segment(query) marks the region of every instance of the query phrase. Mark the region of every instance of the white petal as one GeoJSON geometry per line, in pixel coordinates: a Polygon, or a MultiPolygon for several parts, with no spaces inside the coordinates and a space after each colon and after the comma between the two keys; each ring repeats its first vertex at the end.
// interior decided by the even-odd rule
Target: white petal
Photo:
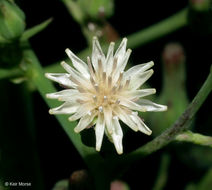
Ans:
{"type": "Polygon", "coordinates": [[[114,56],[115,57],[118,59],[118,65],[117,63],[118,67],[122,62],[124,57],[125,57],[126,49],[127,42],[127,38],[123,38],[123,39],[114,56]]]}
{"type": "Polygon", "coordinates": [[[65,102],[65,103],[58,107],[50,109],[49,112],[51,114],[70,114],[75,113],[79,106],[80,105],[76,102],[65,102]]]}
{"type": "Polygon", "coordinates": [[[113,124],[114,131],[111,136],[112,136],[113,142],[115,146],[116,150],[119,153],[117,154],[122,154],[123,152],[123,148],[122,144],[123,134],[120,124],[117,117],[115,117],[117,116],[113,117],[112,122],[112,126],[113,124]]]}
{"type": "Polygon", "coordinates": [[[113,110],[116,115],[127,125],[133,130],[136,131],[138,131],[138,128],[126,112],[125,110],[117,106],[117,108],[116,106],[113,110]]]}
{"type": "Polygon", "coordinates": [[[60,92],[50,93],[46,94],[46,97],[52,99],[57,99],[64,96],[72,96],[74,94],[79,94],[78,90],[74,89],[65,89],[67,90],[58,91],[60,92]]]}
{"type": "Polygon", "coordinates": [[[153,72],[152,68],[151,70],[149,70],[145,72],[141,73],[137,75],[133,75],[131,78],[130,84],[129,85],[129,89],[137,89],[143,84],[152,76],[153,72]]]}
{"type": "Polygon", "coordinates": [[[127,54],[126,51],[127,40],[128,39],[124,38],[121,43],[114,56],[114,59],[117,59],[117,65],[115,69],[114,70],[113,74],[112,78],[113,76],[113,81],[117,81],[118,78],[120,73],[121,72],[123,71],[126,65],[128,59],[131,52],[131,49],[130,51],[129,49],[127,54]]]}
{"type": "Polygon", "coordinates": [[[61,101],[67,101],[71,102],[74,101],[81,100],[85,102],[90,101],[92,99],[92,95],[91,95],[88,93],[82,93],[76,92],[78,93],[73,93],[72,95],[68,96],[62,96],[58,97],[58,100],[61,101]]]}
{"type": "Polygon", "coordinates": [[[122,105],[130,109],[131,110],[136,110],[140,111],[145,112],[147,111],[145,107],[142,106],[144,105],[140,105],[126,98],[124,98],[120,96],[119,101],[120,99],[120,105],[122,105]]]}
{"type": "Polygon", "coordinates": [[[145,111],[149,111],[156,112],[165,111],[167,110],[167,106],[154,103],[154,102],[144,99],[140,99],[136,102],[139,104],[144,108],[147,110],[145,111]]]}
{"type": "Polygon", "coordinates": [[[105,122],[102,114],[100,113],[99,113],[97,121],[95,128],[96,142],[96,150],[99,151],[100,151],[103,139],[105,127],[105,122]]]}
{"type": "Polygon", "coordinates": [[[113,79],[114,85],[115,83],[118,79],[121,72],[123,72],[127,64],[129,57],[131,53],[131,51],[132,50],[128,49],[121,61],[122,62],[119,62],[117,66],[113,75],[113,79]]]}
{"type": "Polygon", "coordinates": [[[80,118],[90,113],[91,113],[92,109],[92,106],[89,104],[84,104],[82,105],[77,109],[75,114],[68,118],[70,122],[71,121],[78,120],[80,118]]]}
{"type": "Polygon", "coordinates": [[[73,79],[71,80],[75,80],[71,82],[73,82],[77,85],[83,88],[92,88],[90,82],[90,81],[85,78],[78,72],[71,67],[65,62],[63,62],[65,61],[61,62],[61,64],[64,68],[66,70],[70,73],[70,77],[69,75],[70,80],[73,79]]]}
{"type": "Polygon", "coordinates": [[[76,80],[82,83],[88,80],[84,77],[84,76],[69,65],[64,61],[62,61],[61,64],[64,69],[69,73],[71,74],[69,75],[75,78],[75,80],[76,80]]]}
{"type": "Polygon", "coordinates": [[[59,83],[62,85],[72,88],[76,88],[76,84],[75,84],[69,79],[70,75],[71,74],[63,73],[45,73],[45,76],[49,79],[59,83]]]}
{"type": "Polygon", "coordinates": [[[109,76],[112,71],[113,63],[113,55],[115,43],[113,42],[111,42],[109,48],[108,49],[107,56],[105,62],[106,72],[108,75],[109,76]]]}
{"type": "Polygon", "coordinates": [[[141,119],[138,115],[137,117],[137,114],[134,114],[135,112],[134,113],[130,115],[130,116],[134,122],[135,122],[138,127],[138,130],[144,133],[144,134],[151,135],[152,132],[145,124],[141,119]]]}
{"type": "Polygon", "coordinates": [[[87,127],[93,120],[96,115],[97,114],[93,113],[90,115],[88,114],[82,117],[79,122],[78,124],[74,129],[75,132],[78,133],[87,127]]]}
{"type": "Polygon", "coordinates": [[[127,64],[129,58],[132,51],[131,49],[128,49],[123,58],[121,63],[118,64],[117,69],[117,70],[121,72],[122,70],[123,72],[127,64]]]}
{"type": "Polygon", "coordinates": [[[71,60],[73,65],[85,78],[89,78],[90,77],[89,70],[87,64],[77,57],[71,50],[67,49],[65,51],[71,60]]]}
{"type": "MultiPolygon", "coordinates": [[[[93,66],[96,72],[98,72],[98,59],[101,59],[102,63],[105,63],[105,56],[102,50],[98,40],[97,37],[93,37],[93,45],[92,54],[91,58],[93,66]]],[[[103,69],[105,69],[104,66],[103,64],[103,69]]]]}
{"type": "Polygon", "coordinates": [[[127,91],[123,91],[123,95],[131,100],[136,99],[134,98],[139,98],[144,97],[149,95],[154,94],[156,93],[156,89],[152,88],[150,88],[148,89],[135,90],[127,91]]]}
{"type": "Polygon", "coordinates": [[[129,77],[130,77],[138,75],[143,72],[147,70],[153,66],[154,64],[153,60],[152,62],[151,60],[150,62],[142,64],[137,65],[133,67],[126,71],[124,76],[125,76],[127,80],[129,77]]]}
{"type": "Polygon", "coordinates": [[[112,118],[112,110],[109,106],[105,106],[103,109],[104,115],[104,121],[105,119],[107,129],[109,134],[112,134],[113,130],[113,127],[111,122],[112,118]]]}

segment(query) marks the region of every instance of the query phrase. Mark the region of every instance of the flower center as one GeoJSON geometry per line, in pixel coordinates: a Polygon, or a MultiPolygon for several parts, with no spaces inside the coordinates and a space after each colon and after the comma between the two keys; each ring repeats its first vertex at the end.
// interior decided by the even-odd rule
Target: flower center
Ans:
{"type": "MultiPolygon", "coordinates": [[[[114,58],[113,63],[112,69],[110,73],[106,73],[103,68],[102,61],[100,58],[98,61],[98,68],[93,69],[90,58],[88,56],[87,60],[90,74],[90,82],[91,86],[89,87],[87,86],[83,87],[83,89],[78,86],[78,91],[84,93],[89,92],[89,101],[97,111],[103,112],[104,108],[104,107],[117,105],[120,103],[120,99],[121,93],[122,91],[127,89],[129,85],[130,81],[130,79],[124,80],[123,77],[123,73],[125,72],[121,71],[121,72],[117,70],[117,58],[114,58]]],[[[71,77],[71,80],[77,84],[77,81],[74,81],[71,77]]],[[[78,100],[78,102],[80,102],[84,103],[84,101],[78,100]]]]}
{"type": "Polygon", "coordinates": [[[91,79],[91,83],[92,83],[95,90],[94,89],[93,96],[93,101],[97,110],[98,108],[100,112],[102,112],[105,106],[112,106],[117,105],[120,103],[120,99],[119,98],[122,91],[128,87],[130,80],[126,80],[125,84],[123,86],[123,72],[120,72],[119,75],[116,80],[112,77],[114,75],[107,76],[105,72],[102,72],[102,75],[99,75],[97,81],[100,83],[94,83],[94,80],[91,79]]]}

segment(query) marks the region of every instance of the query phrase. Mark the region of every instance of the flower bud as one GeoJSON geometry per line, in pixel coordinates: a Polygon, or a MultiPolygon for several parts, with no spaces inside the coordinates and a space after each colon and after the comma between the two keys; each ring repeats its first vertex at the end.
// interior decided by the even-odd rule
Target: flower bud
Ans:
{"type": "Polygon", "coordinates": [[[9,42],[21,36],[24,31],[25,27],[25,16],[23,12],[13,1],[7,0],[0,0],[0,42],[9,42]]]}
{"type": "Polygon", "coordinates": [[[209,9],[211,5],[211,0],[189,0],[189,1],[191,8],[197,11],[205,11],[209,10],[209,9]]]}
{"type": "Polygon", "coordinates": [[[73,189],[74,190],[74,189],[81,190],[85,190],[90,188],[88,188],[89,186],[89,176],[87,171],[85,170],[76,170],[78,171],[74,171],[70,177],[69,182],[69,189],[73,189]]]}
{"type": "Polygon", "coordinates": [[[128,185],[124,182],[119,180],[114,180],[116,181],[111,182],[110,190],[129,190],[130,189],[128,185]]]}
{"type": "Polygon", "coordinates": [[[158,135],[167,128],[172,125],[177,118],[181,115],[187,106],[188,105],[188,101],[186,93],[185,80],[186,77],[185,72],[185,55],[183,47],[178,43],[171,43],[166,45],[164,49],[162,54],[163,68],[163,85],[161,94],[157,101],[161,102],[160,103],[168,105],[168,111],[164,113],[162,117],[159,113],[155,113],[152,117],[151,119],[153,131],[153,135],[157,136],[158,135]]]}
{"type": "Polygon", "coordinates": [[[83,11],[90,17],[94,19],[103,18],[111,16],[113,14],[113,10],[114,4],[113,0],[86,0],[88,1],[82,0],[78,0],[79,2],[79,4],[83,11]]]}

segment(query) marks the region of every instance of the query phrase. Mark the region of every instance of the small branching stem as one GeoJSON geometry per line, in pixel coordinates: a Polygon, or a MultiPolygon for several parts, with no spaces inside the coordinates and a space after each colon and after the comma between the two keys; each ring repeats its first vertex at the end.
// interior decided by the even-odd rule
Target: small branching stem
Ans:
{"type": "Polygon", "coordinates": [[[186,131],[176,136],[175,139],[177,141],[184,142],[188,142],[200,145],[207,146],[212,148],[212,137],[203,135],[198,133],[194,133],[190,131],[186,131]]]}

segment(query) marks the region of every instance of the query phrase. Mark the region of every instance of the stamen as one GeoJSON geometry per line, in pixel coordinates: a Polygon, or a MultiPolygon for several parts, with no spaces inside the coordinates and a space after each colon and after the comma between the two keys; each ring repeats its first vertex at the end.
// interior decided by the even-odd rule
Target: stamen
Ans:
{"type": "Polygon", "coordinates": [[[120,102],[120,100],[118,98],[115,103],[115,104],[119,104],[120,102]]]}
{"type": "Polygon", "coordinates": [[[103,107],[101,106],[98,108],[100,110],[98,111],[102,113],[103,111],[103,107]]]}
{"type": "Polygon", "coordinates": [[[120,91],[123,87],[123,85],[120,85],[117,90],[120,91]]]}
{"type": "Polygon", "coordinates": [[[129,84],[131,79],[130,78],[126,80],[126,82],[124,86],[125,89],[129,87],[129,84]]]}
{"type": "Polygon", "coordinates": [[[108,99],[107,96],[104,96],[104,103],[106,103],[108,99]]]}
{"type": "Polygon", "coordinates": [[[73,77],[70,75],[69,78],[72,82],[80,86],[81,86],[81,83],[73,77]]]}
{"type": "Polygon", "coordinates": [[[101,59],[98,59],[98,70],[100,75],[101,75],[103,71],[103,67],[101,59]]]}
{"type": "Polygon", "coordinates": [[[97,101],[97,96],[95,94],[93,97],[94,102],[96,103],[97,101]]]}
{"type": "Polygon", "coordinates": [[[89,70],[92,77],[94,78],[95,75],[94,72],[91,62],[90,57],[87,57],[87,61],[89,70]]]}
{"type": "Polygon", "coordinates": [[[84,93],[85,91],[86,90],[81,87],[78,86],[76,87],[77,89],[80,93],[84,93]]]}
{"type": "Polygon", "coordinates": [[[118,86],[115,84],[111,91],[113,93],[115,93],[118,86]]]}
{"type": "Polygon", "coordinates": [[[110,90],[112,82],[112,77],[110,75],[108,78],[108,87],[110,90]]]}
{"type": "Polygon", "coordinates": [[[117,82],[117,85],[119,85],[123,77],[123,73],[125,72],[121,71],[117,82]]]}
{"type": "Polygon", "coordinates": [[[98,84],[95,84],[94,87],[97,92],[99,92],[99,88],[98,84]]]}
{"type": "Polygon", "coordinates": [[[95,86],[95,82],[93,78],[91,77],[90,76],[90,80],[93,86],[95,86]]]}
{"type": "Polygon", "coordinates": [[[103,72],[102,76],[103,82],[104,85],[106,81],[106,72],[103,72]]]}

